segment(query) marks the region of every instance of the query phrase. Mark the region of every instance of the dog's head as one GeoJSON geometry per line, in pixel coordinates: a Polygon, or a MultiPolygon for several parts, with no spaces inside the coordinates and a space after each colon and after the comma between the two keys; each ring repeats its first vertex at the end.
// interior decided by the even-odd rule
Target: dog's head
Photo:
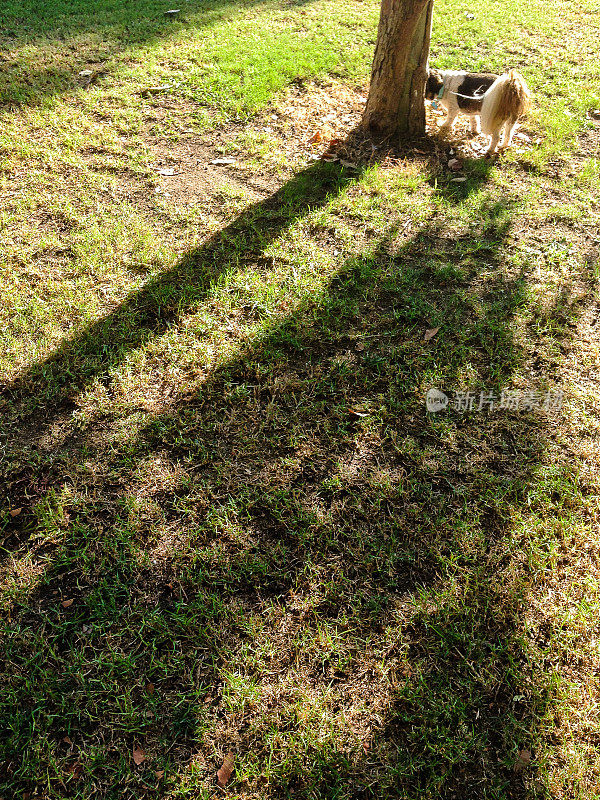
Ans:
{"type": "Polygon", "coordinates": [[[444,83],[440,72],[436,70],[430,70],[427,82],[426,83],[425,98],[428,100],[432,100],[436,98],[443,87],[444,83]]]}

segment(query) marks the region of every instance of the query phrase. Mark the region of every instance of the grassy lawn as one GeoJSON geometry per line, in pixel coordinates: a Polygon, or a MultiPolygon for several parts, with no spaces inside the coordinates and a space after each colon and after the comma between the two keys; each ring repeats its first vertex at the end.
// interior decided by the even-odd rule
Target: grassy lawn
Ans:
{"type": "Polygon", "coordinates": [[[0,798],[307,798],[424,798],[600,798],[600,541],[598,456],[600,445],[600,123],[589,112],[600,107],[599,0],[483,0],[474,9],[457,0],[437,0],[431,63],[442,68],[520,69],[530,83],[535,103],[510,154],[485,162],[460,129],[451,141],[438,134],[431,114],[428,139],[414,148],[372,147],[355,131],[364,102],[378,16],[377,0],[183,1],[176,19],[159,0],[4,0],[0,9],[0,631],[0,798]],[[480,393],[564,392],[562,408],[479,408],[480,393]],[[432,388],[475,394],[474,409],[427,413],[424,396],[432,388]],[[235,766],[225,790],[214,779],[228,752],[235,766]],[[447,168],[452,148],[465,162],[459,173],[447,168]]]}

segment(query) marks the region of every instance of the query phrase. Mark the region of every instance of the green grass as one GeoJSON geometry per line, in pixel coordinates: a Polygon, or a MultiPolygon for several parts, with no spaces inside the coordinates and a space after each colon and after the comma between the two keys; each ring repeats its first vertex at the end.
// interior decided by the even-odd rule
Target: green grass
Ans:
{"type": "Polygon", "coordinates": [[[598,797],[598,464],[599,403],[597,321],[600,132],[586,112],[600,105],[597,1],[517,4],[486,0],[475,11],[454,0],[437,0],[432,59],[439,67],[520,68],[534,91],[534,108],[525,128],[533,142],[493,163],[467,159],[462,183],[446,167],[450,144],[441,140],[347,165],[309,160],[309,137],[323,125],[352,128],[352,112],[365,90],[377,23],[377,2],[184,3],[178,20],[167,20],[158,2],[8,3],[0,11],[0,282],[0,437],[3,501],[0,510],[0,796],[6,798],[209,798],[216,794],[215,775],[228,751],[235,751],[235,771],[224,792],[233,798],[561,798],[598,797]],[[425,412],[425,393],[432,387],[453,391],[565,390],[561,412],[425,412]],[[210,164],[224,153],[236,158],[233,167],[210,164]],[[181,175],[159,176],[165,165],[181,175]]]}

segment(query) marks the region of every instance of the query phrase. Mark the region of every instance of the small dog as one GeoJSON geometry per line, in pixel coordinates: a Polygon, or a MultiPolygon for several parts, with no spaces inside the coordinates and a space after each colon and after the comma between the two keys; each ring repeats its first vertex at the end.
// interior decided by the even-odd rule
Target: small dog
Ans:
{"type": "Polygon", "coordinates": [[[481,132],[492,138],[486,154],[490,155],[496,152],[503,132],[501,150],[510,146],[518,120],[528,110],[530,99],[530,92],[524,79],[519,73],[512,69],[507,73],[500,76],[489,73],[469,73],[462,71],[445,71],[431,70],[426,85],[426,99],[440,104],[447,112],[447,117],[440,129],[447,130],[451,129],[460,112],[470,117],[472,134],[481,132]]]}

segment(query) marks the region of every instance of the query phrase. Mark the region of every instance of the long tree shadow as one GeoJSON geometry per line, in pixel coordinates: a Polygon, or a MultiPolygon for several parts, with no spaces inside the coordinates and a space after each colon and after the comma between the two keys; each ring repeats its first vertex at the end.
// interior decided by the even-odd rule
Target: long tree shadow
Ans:
{"type": "MultiPolygon", "coordinates": [[[[466,374],[476,374],[481,387],[501,389],[523,358],[510,324],[523,300],[526,274],[481,276],[483,252],[488,270],[499,263],[510,224],[510,204],[491,200],[479,205],[480,237],[432,223],[398,249],[393,229],[373,253],[347,261],[326,290],[269,331],[166,413],[130,421],[130,435],[115,439],[111,420],[97,419],[79,434],[70,449],[59,446],[42,493],[26,546],[16,534],[4,543],[17,576],[2,665],[8,688],[2,699],[5,792],[32,791],[43,783],[52,797],[87,796],[99,782],[105,797],[164,795],[162,769],[173,797],[183,796],[193,777],[208,789],[218,753],[237,748],[249,787],[267,797],[454,796],[499,796],[526,792],[525,777],[507,766],[516,748],[529,746],[547,689],[540,685],[511,712],[528,667],[519,641],[527,575],[513,544],[513,522],[544,458],[545,421],[531,414],[427,416],[423,396],[433,377],[449,388],[462,386],[466,374]],[[422,343],[424,320],[444,322],[432,344],[422,343]],[[133,746],[144,749],[147,761],[137,769],[130,757],[133,746]],[[41,585],[30,592],[27,570],[41,585]]],[[[241,253],[258,253],[296,217],[319,204],[348,180],[338,168],[325,164],[306,171],[100,322],[8,388],[8,395],[22,414],[33,391],[49,411],[37,426],[52,425],[54,395],[43,395],[59,378],[71,394],[119,362],[125,353],[176,321],[184,308],[202,300],[215,277],[237,267],[241,253]]]]}

